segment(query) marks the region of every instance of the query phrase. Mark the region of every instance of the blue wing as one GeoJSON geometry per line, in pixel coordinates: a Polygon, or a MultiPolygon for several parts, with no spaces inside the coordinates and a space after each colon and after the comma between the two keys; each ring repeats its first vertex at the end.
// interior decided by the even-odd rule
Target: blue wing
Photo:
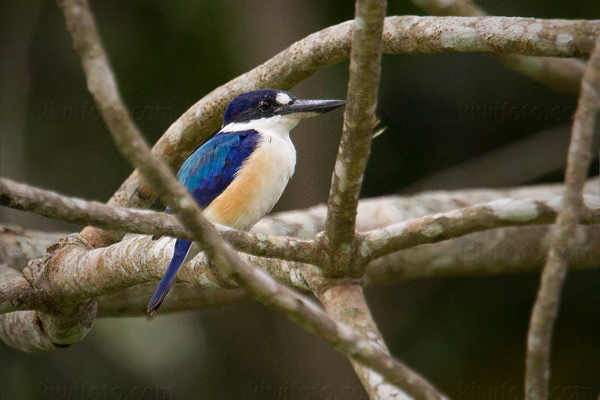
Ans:
{"type": "MultiPolygon", "coordinates": [[[[220,132],[194,152],[184,163],[177,174],[178,179],[192,195],[201,208],[205,208],[228,187],[233,180],[237,171],[256,147],[259,137],[258,131],[248,130],[237,132],[220,132]]],[[[183,239],[177,239],[173,256],[170,263],[153,296],[147,308],[151,316],[157,311],[167,294],[179,269],[184,262],[191,246],[191,242],[183,239]]]]}
{"type": "Polygon", "coordinates": [[[254,130],[249,130],[238,132],[221,132],[204,144],[185,161],[178,173],[178,179],[192,194],[199,205],[203,208],[207,207],[211,202],[223,192],[232,181],[236,172],[256,147],[259,136],[258,132],[254,130]]]}

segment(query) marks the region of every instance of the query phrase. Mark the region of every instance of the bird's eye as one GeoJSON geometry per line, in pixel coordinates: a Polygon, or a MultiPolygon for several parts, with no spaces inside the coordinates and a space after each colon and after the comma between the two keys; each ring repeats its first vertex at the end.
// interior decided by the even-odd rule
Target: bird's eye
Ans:
{"type": "Polygon", "coordinates": [[[269,101],[265,100],[261,100],[259,104],[259,109],[264,112],[268,111],[272,108],[272,104],[269,101]]]}

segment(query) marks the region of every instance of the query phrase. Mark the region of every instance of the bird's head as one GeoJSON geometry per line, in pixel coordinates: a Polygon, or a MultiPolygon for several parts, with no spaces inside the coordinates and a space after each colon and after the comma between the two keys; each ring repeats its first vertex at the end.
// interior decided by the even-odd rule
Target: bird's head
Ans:
{"type": "Polygon", "coordinates": [[[345,104],[344,100],[308,100],[298,99],[292,94],[282,90],[272,89],[263,89],[249,92],[240,95],[230,102],[223,117],[223,127],[232,124],[249,124],[254,122],[258,122],[268,124],[272,121],[274,123],[290,125],[290,129],[294,127],[300,120],[328,112],[337,108],[345,104]]]}

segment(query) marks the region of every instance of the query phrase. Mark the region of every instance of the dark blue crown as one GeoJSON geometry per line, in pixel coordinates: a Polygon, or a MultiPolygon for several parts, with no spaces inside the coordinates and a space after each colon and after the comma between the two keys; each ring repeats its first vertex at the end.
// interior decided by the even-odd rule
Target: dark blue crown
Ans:
{"type": "Polygon", "coordinates": [[[282,104],[277,101],[279,95],[288,95],[292,102],[296,100],[296,97],[290,93],[276,89],[262,89],[248,92],[240,95],[230,102],[226,109],[223,118],[223,126],[235,122],[245,122],[257,119],[270,117],[276,115],[278,109],[282,104]]]}

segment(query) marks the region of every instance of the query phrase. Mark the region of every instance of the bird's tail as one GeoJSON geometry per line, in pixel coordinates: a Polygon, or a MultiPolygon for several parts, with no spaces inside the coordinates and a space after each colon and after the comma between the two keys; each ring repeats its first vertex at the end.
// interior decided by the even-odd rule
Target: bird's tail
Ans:
{"type": "Polygon", "coordinates": [[[192,242],[178,238],[176,241],[174,253],[170,263],[164,275],[159,283],[155,292],[147,307],[147,311],[150,316],[154,315],[165,298],[170,288],[173,283],[177,273],[181,266],[185,261],[191,246],[192,242]]]}

